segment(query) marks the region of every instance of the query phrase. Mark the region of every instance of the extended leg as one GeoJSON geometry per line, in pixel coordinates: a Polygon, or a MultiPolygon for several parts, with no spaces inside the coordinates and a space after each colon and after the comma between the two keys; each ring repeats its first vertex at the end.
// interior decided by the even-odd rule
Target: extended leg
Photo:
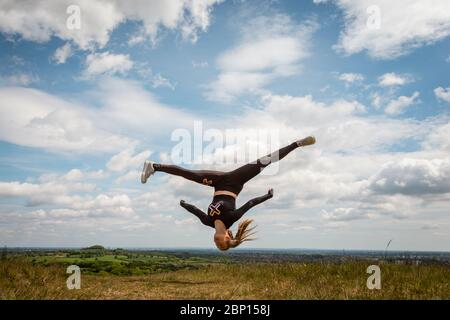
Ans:
{"type": "Polygon", "coordinates": [[[232,213],[234,221],[236,221],[240,219],[248,210],[257,205],[273,197],[273,189],[269,189],[268,193],[262,196],[252,199],[247,202],[241,207],[233,212],[232,213]]]}
{"type": "Polygon", "coordinates": [[[214,221],[205,213],[193,205],[187,203],[183,200],[181,200],[180,203],[180,205],[188,211],[197,216],[204,225],[209,226],[214,228],[214,221]]]}
{"type": "Polygon", "coordinates": [[[277,162],[282,159],[288,154],[295,149],[302,146],[310,145],[315,143],[314,137],[308,137],[301,140],[297,141],[274,152],[261,158],[254,162],[245,165],[235,170],[230,173],[232,180],[239,182],[240,184],[244,184],[251,179],[257,175],[267,166],[271,163],[277,162]]]}
{"type": "Polygon", "coordinates": [[[187,169],[174,165],[156,164],[156,162],[153,167],[156,172],[158,171],[167,173],[173,175],[180,176],[186,179],[202,184],[210,186],[214,186],[223,174],[224,173],[219,171],[203,170],[191,170],[187,169]]]}

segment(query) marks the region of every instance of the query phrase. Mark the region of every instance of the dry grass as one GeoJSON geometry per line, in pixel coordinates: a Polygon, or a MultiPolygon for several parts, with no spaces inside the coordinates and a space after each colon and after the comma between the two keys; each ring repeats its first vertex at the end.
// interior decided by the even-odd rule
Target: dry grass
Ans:
{"type": "Polygon", "coordinates": [[[46,267],[32,264],[21,260],[0,261],[0,299],[7,299],[450,299],[450,268],[442,265],[421,265],[417,266],[388,264],[381,265],[382,277],[382,290],[368,290],[366,286],[366,267],[373,263],[358,261],[353,261],[340,264],[329,263],[235,264],[221,264],[194,270],[186,270],[141,276],[82,275],[81,290],[67,290],[66,285],[66,276],[64,267],[52,266],[46,267]]]}

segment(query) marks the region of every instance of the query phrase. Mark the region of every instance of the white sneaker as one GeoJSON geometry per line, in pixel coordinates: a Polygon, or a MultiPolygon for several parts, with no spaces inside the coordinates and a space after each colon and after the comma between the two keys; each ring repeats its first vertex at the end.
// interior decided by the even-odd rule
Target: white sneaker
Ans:
{"type": "Polygon", "coordinates": [[[153,166],[154,162],[146,160],[141,174],[141,180],[142,184],[144,184],[146,183],[148,178],[155,172],[155,170],[153,166]]]}
{"type": "Polygon", "coordinates": [[[296,142],[299,147],[310,145],[316,144],[315,143],[316,141],[314,136],[308,136],[308,137],[301,139],[296,142]]]}

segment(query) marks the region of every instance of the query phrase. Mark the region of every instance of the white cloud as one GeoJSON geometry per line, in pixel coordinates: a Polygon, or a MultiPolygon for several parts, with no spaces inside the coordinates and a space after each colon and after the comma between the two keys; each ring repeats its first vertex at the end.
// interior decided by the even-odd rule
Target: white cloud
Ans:
{"type": "Polygon", "coordinates": [[[159,73],[154,73],[154,72],[147,62],[138,62],[134,67],[134,68],[143,82],[150,82],[153,88],[166,87],[172,90],[175,90],[177,83],[172,81],[159,73]]]}
{"type": "Polygon", "coordinates": [[[81,202],[83,203],[72,204],[76,208],[82,209],[105,208],[126,207],[131,208],[132,204],[131,200],[128,195],[124,194],[120,194],[112,196],[108,196],[103,194],[100,194],[93,199],[86,201],[81,202]]]}
{"type": "Polygon", "coordinates": [[[349,153],[374,152],[382,150],[391,142],[418,136],[424,133],[417,122],[412,120],[400,120],[374,117],[370,117],[366,112],[366,107],[357,101],[337,100],[328,104],[317,101],[311,96],[265,95],[262,100],[262,105],[257,110],[251,109],[227,122],[235,123],[236,127],[259,128],[279,130],[282,141],[288,142],[295,137],[312,134],[316,135],[321,147],[328,152],[342,152],[349,153]]]}
{"type": "Polygon", "coordinates": [[[152,83],[152,87],[154,88],[163,87],[167,87],[171,89],[171,90],[175,90],[175,87],[176,85],[172,83],[169,79],[165,78],[160,74],[159,73],[153,76],[151,81],[152,83]]]}
{"type": "MultiPolygon", "coordinates": [[[[47,211],[41,209],[34,213],[40,217],[77,217],[84,216],[101,217],[116,216],[129,217],[134,215],[131,199],[125,194],[119,194],[109,195],[101,194],[94,196],[86,193],[94,191],[95,185],[86,183],[81,183],[75,182],[79,177],[72,179],[75,171],[71,171],[63,177],[56,176],[51,180],[41,183],[21,183],[16,181],[10,182],[0,182],[0,197],[7,198],[21,198],[25,199],[27,206],[40,206],[44,205],[56,206],[60,208],[54,208],[47,211]],[[85,194],[72,194],[75,192],[81,192],[85,194]]],[[[85,178],[90,173],[85,173],[85,178]]]]}
{"type": "MultiPolygon", "coordinates": [[[[86,171],[78,169],[70,169],[67,173],[63,174],[53,173],[55,172],[41,174],[37,180],[41,183],[45,183],[55,181],[63,183],[78,181],[83,181],[85,182],[89,180],[97,180],[106,178],[108,175],[108,173],[102,170],[92,171],[86,171]]],[[[29,182],[34,181],[29,179],[29,182]]]]}
{"type": "Polygon", "coordinates": [[[43,174],[38,178],[39,182],[44,183],[53,181],[68,182],[82,181],[102,179],[107,178],[108,174],[102,170],[92,171],[85,171],[78,169],[72,169],[66,173],[62,175],[54,173],[49,173],[43,174]]]}
{"type": "Polygon", "coordinates": [[[34,83],[38,82],[40,80],[38,76],[28,72],[18,72],[8,76],[2,77],[0,77],[0,83],[3,83],[7,85],[18,86],[27,86],[34,83]]]}
{"type": "Polygon", "coordinates": [[[138,223],[130,223],[126,225],[123,226],[122,229],[123,230],[131,232],[139,230],[144,230],[154,228],[155,226],[154,224],[146,222],[140,222],[138,223]]]}
{"type": "MultiPolygon", "coordinates": [[[[115,183],[120,184],[127,182],[136,182],[140,181],[140,175],[141,171],[137,170],[132,170],[119,177],[115,180],[115,183]]],[[[140,163],[141,167],[143,164],[144,163],[140,163]]]]}
{"type": "Polygon", "coordinates": [[[354,73],[341,73],[343,74],[339,74],[338,79],[345,82],[350,83],[359,82],[364,80],[364,76],[362,74],[354,73]]]}
{"type": "Polygon", "coordinates": [[[88,78],[106,74],[111,75],[118,73],[123,75],[133,67],[133,62],[128,55],[120,54],[113,54],[106,51],[102,53],[95,53],[89,54],[86,58],[86,68],[84,71],[84,76],[88,78]]]}
{"type": "MultiPolygon", "coordinates": [[[[270,176],[260,175],[245,186],[239,203],[266,192],[269,187],[275,188],[275,198],[247,213],[256,219],[261,233],[267,234],[255,244],[261,247],[273,242],[274,225],[281,222],[295,230],[314,230],[337,236],[336,231],[343,232],[354,241],[358,239],[362,241],[361,247],[377,248],[363,236],[357,237],[366,230],[383,230],[376,242],[392,233],[405,235],[406,230],[418,230],[427,220],[440,225],[447,215],[450,198],[447,180],[449,172],[448,134],[449,122],[441,118],[439,123],[431,119],[420,121],[371,115],[365,112],[365,107],[356,101],[340,100],[328,103],[319,102],[310,96],[288,96],[266,95],[257,108],[248,108],[240,114],[221,120],[217,128],[225,128],[224,123],[232,123],[238,128],[279,129],[280,143],[284,144],[309,134],[316,134],[317,144],[294,152],[281,161],[278,174],[270,176]],[[411,141],[418,141],[419,151],[390,153],[392,146],[411,141]],[[376,183],[387,177],[384,187],[375,187],[376,183]],[[426,150],[424,142],[434,144],[426,150]],[[403,159],[414,159],[410,163],[403,159]]],[[[118,190],[116,184],[97,194],[98,186],[75,184],[84,181],[90,176],[94,179],[98,171],[79,171],[75,169],[53,177],[40,177],[41,184],[12,182],[0,186],[0,197],[18,197],[26,199],[28,204],[41,207],[19,209],[15,212],[0,215],[0,227],[16,222],[22,235],[30,228],[35,228],[33,238],[41,238],[49,233],[50,226],[54,227],[60,241],[64,241],[65,225],[92,241],[87,232],[92,231],[109,244],[121,237],[121,230],[136,231],[133,236],[143,232],[136,245],[142,244],[156,237],[162,246],[196,243],[190,237],[180,239],[180,235],[192,230],[203,233],[199,245],[210,246],[210,230],[203,227],[196,219],[179,207],[179,200],[184,199],[200,208],[207,208],[211,190],[178,177],[158,176],[153,183],[142,189],[118,190]],[[153,228],[152,236],[146,235],[146,228],[153,228]],[[10,190],[16,190],[13,196],[10,190]]],[[[145,111],[148,101],[137,85],[126,81],[113,79],[111,83],[104,81],[105,88],[96,90],[99,96],[107,96],[105,92],[112,92],[111,102],[99,99],[101,108],[107,114],[118,112],[117,117],[129,124],[141,123],[119,115],[122,108],[110,105],[121,99],[112,94],[120,88],[129,94],[117,105],[137,105],[145,111]]],[[[119,183],[136,180],[144,159],[142,152],[131,151],[118,154],[111,163],[117,171],[106,170],[119,183]]],[[[309,241],[302,231],[285,234],[279,244],[309,241]]],[[[321,242],[313,241],[308,246],[330,247],[329,238],[321,242]]],[[[153,123],[152,113],[147,113],[143,124],[153,123]]],[[[355,248],[349,242],[347,247],[355,248]]],[[[342,246],[341,242],[332,246],[342,246]]]]}
{"type": "Polygon", "coordinates": [[[334,3],[342,10],[345,21],[345,29],[341,33],[336,49],[347,54],[353,54],[365,51],[372,57],[380,59],[393,59],[406,54],[415,48],[434,43],[447,37],[450,33],[450,3],[446,0],[433,0],[429,1],[415,0],[394,1],[386,0],[335,0],[334,3]],[[368,28],[368,21],[373,12],[368,13],[367,9],[371,6],[377,6],[380,11],[380,28],[368,28]]]}
{"type": "Polygon", "coordinates": [[[67,180],[70,181],[77,181],[91,179],[102,179],[106,177],[106,173],[102,170],[94,171],[83,171],[79,169],[73,169],[68,172],[62,178],[67,180]]]}
{"type": "Polygon", "coordinates": [[[80,105],[68,102],[61,98],[30,88],[8,87],[0,89],[0,139],[15,144],[46,149],[55,151],[96,152],[111,152],[123,148],[134,141],[128,138],[100,128],[96,122],[91,120],[88,114],[87,109],[80,105]]]}
{"type": "Polygon", "coordinates": [[[198,30],[206,31],[209,26],[211,18],[211,14],[213,6],[218,3],[220,3],[224,0],[199,0],[195,1],[186,1],[185,6],[186,11],[190,13],[184,20],[181,24],[182,37],[191,41],[196,42],[198,38],[198,30]]]}
{"type": "Polygon", "coordinates": [[[435,126],[432,131],[428,137],[428,139],[423,142],[423,148],[427,150],[443,150],[450,153],[450,123],[449,119],[445,119],[447,123],[435,126]]]}
{"type": "Polygon", "coordinates": [[[99,125],[113,131],[120,129],[123,132],[139,141],[155,141],[162,137],[167,138],[175,128],[191,128],[195,118],[192,114],[180,109],[163,104],[150,92],[143,88],[141,84],[134,81],[129,81],[121,79],[107,77],[103,77],[96,90],[91,96],[101,107],[96,109],[91,107],[90,113],[99,125]]]}
{"type": "Polygon", "coordinates": [[[416,100],[419,96],[419,92],[415,91],[410,97],[406,96],[401,96],[396,99],[390,101],[387,105],[384,112],[390,115],[396,115],[404,112],[406,108],[407,108],[418,101],[416,100]]]}
{"type": "MultiPolygon", "coordinates": [[[[423,210],[424,203],[426,203],[422,197],[402,194],[379,194],[363,189],[362,190],[359,195],[359,202],[356,209],[359,214],[368,218],[382,220],[387,217],[393,219],[409,221],[413,221],[418,218],[421,214],[426,216],[427,210],[423,210]]],[[[435,205],[432,200],[427,203],[438,212],[441,210],[440,205],[435,205]]],[[[445,198],[446,195],[438,194],[437,197],[445,198]]],[[[398,161],[403,160],[400,157],[398,161]]]]}
{"type": "Polygon", "coordinates": [[[450,102],[450,87],[445,88],[441,87],[438,87],[434,89],[434,92],[437,98],[444,101],[449,102],[450,102]]]}
{"type": "Polygon", "coordinates": [[[273,80],[273,74],[240,72],[226,72],[219,74],[212,84],[208,86],[208,90],[205,94],[205,97],[210,100],[228,103],[232,102],[237,97],[245,93],[256,94],[261,94],[265,92],[261,89],[273,80]]]}
{"type": "Polygon", "coordinates": [[[371,100],[372,98],[371,104],[377,109],[379,109],[381,107],[381,103],[383,98],[382,97],[379,93],[375,92],[376,93],[371,94],[371,100]]]}
{"type": "Polygon", "coordinates": [[[103,77],[95,85],[92,90],[78,95],[83,104],[75,101],[69,102],[67,98],[55,96],[42,91],[28,88],[10,87],[0,88],[0,139],[15,144],[46,149],[52,151],[67,152],[72,151],[80,153],[115,152],[134,146],[138,141],[155,141],[170,134],[175,128],[191,128],[194,120],[193,115],[182,110],[162,104],[149,92],[136,82],[107,77],[103,77]],[[95,100],[94,106],[84,104],[84,102],[95,100]]]}
{"type": "Polygon", "coordinates": [[[221,0],[208,0],[192,1],[188,0],[146,1],[135,0],[123,2],[119,0],[106,2],[99,0],[80,0],[76,2],[81,12],[81,28],[74,31],[66,27],[66,22],[69,16],[66,11],[69,6],[75,4],[70,0],[65,0],[49,2],[44,0],[37,0],[30,2],[7,1],[0,2],[0,31],[12,35],[17,34],[27,40],[42,42],[48,42],[53,35],[64,40],[70,40],[83,49],[98,47],[102,48],[108,43],[111,33],[117,26],[126,21],[135,21],[142,25],[142,30],[147,38],[155,42],[161,28],[179,31],[184,39],[196,42],[199,31],[206,31],[210,23],[212,8],[221,0]]]}
{"type": "Polygon", "coordinates": [[[236,46],[221,54],[216,61],[220,72],[216,80],[207,87],[206,97],[211,100],[225,102],[230,102],[238,96],[247,93],[261,93],[263,88],[275,79],[290,76],[299,72],[300,68],[300,62],[309,55],[309,43],[311,35],[317,28],[317,24],[309,20],[302,25],[295,24],[288,15],[278,14],[270,17],[258,17],[246,22],[241,31],[241,39],[236,46]]]}
{"type": "MultiPolygon", "coordinates": [[[[401,163],[402,159],[408,157],[408,153],[391,154],[388,150],[394,145],[412,140],[427,141],[427,136],[437,128],[442,128],[444,124],[378,117],[374,118],[364,112],[364,107],[356,102],[348,101],[337,101],[329,105],[315,101],[311,97],[269,96],[265,98],[263,108],[259,111],[252,110],[239,116],[238,125],[254,128],[278,129],[281,141],[289,142],[298,137],[313,134],[317,139],[316,145],[307,150],[290,155],[280,163],[280,168],[276,175],[257,179],[251,184],[261,192],[270,180],[270,186],[283,191],[277,194],[277,200],[283,203],[283,208],[289,210],[302,208],[302,213],[308,208],[315,208],[314,212],[325,210],[322,220],[335,221],[362,220],[385,216],[403,218],[422,211],[419,207],[425,201],[419,198],[416,203],[407,196],[390,195],[388,192],[375,196],[367,192],[370,181],[375,180],[375,173],[385,163],[401,163]],[[292,188],[293,184],[299,188],[292,188]]],[[[417,153],[416,157],[425,161],[442,161],[446,158],[433,147],[428,154],[417,153]]],[[[409,183],[421,184],[424,176],[419,174],[409,183]]],[[[445,133],[438,136],[445,140],[445,133]]],[[[406,171],[401,172],[407,180],[406,171]]],[[[440,182],[445,175],[441,174],[440,182]]]]}
{"type": "Polygon", "coordinates": [[[27,205],[32,206],[47,204],[70,205],[80,200],[80,197],[72,197],[68,195],[69,192],[78,191],[87,192],[92,191],[95,186],[91,184],[81,183],[67,183],[52,181],[39,184],[31,183],[22,183],[16,181],[12,182],[0,182],[0,197],[22,197],[26,199],[27,205]]]}
{"type": "Polygon", "coordinates": [[[405,158],[400,161],[393,162],[385,164],[381,170],[375,175],[369,179],[370,182],[369,189],[375,192],[389,195],[400,194],[418,196],[423,196],[429,194],[439,194],[450,193],[450,158],[434,159],[430,160],[422,159],[405,158]]]}
{"type": "Polygon", "coordinates": [[[329,105],[314,100],[310,94],[302,97],[298,97],[274,95],[266,95],[263,98],[266,112],[276,117],[286,123],[294,127],[296,122],[309,127],[313,126],[328,125],[339,121],[353,115],[363,114],[365,111],[365,107],[357,101],[337,100],[329,105]]]}
{"type": "Polygon", "coordinates": [[[322,215],[323,220],[340,221],[348,221],[366,218],[368,217],[360,214],[360,212],[354,208],[337,208],[330,212],[329,212],[325,210],[322,215]]]}
{"type": "Polygon", "coordinates": [[[68,58],[72,56],[73,54],[72,48],[69,42],[66,42],[64,45],[58,48],[57,49],[54,54],[52,60],[57,64],[64,64],[68,58]]]}
{"type": "Polygon", "coordinates": [[[252,43],[243,43],[221,55],[218,60],[218,67],[222,70],[232,70],[238,72],[249,72],[269,70],[275,68],[292,67],[298,61],[306,56],[305,48],[293,37],[280,35],[278,36],[274,35],[274,38],[262,39],[252,43]]]}
{"type": "Polygon", "coordinates": [[[129,38],[128,43],[129,46],[133,46],[139,44],[140,44],[146,41],[146,35],[141,32],[138,33],[133,35],[129,38]]]}
{"type": "Polygon", "coordinates": [[[130,198],[126,194],[110,196],[102,194],[90,200],[83,199],[83,205],[78,205],[72,204],[73,208],[59,208],[47,210],[40,210],[37,212],[39,217],[44,217],[61,219],[86,217],[89,218],[109,218],[113,217],[124,218],[131,218],[135,216],[135,213],[132,207],[130,198]]]}
{"type": "Polygon", "coordinates": [[[383,87],[396,86],[401,86],[412,81],[412,79],[407,75],[401,75],[393,73],[386,73],[384,74],[378,78],[378,85],[383,87]]]}
{"type": "Polygon", "coordinates": [[[106,165],[109,170],[117,172],[121,172],[127,169],[135,169],[142,166],[145,160],[150,156],[151,152],[148,150],[143,151],[138,154],[134,155],[134,148],[128,148],[119,153],[115,155],[108,161],[106,165]]]}

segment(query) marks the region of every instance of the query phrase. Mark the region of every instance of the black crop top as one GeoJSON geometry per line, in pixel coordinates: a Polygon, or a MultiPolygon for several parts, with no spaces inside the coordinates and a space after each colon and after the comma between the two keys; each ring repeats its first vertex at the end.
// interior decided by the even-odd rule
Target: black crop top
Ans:
{"type": "Polygon", "coordinates": [[[214,196],[212,203],[208,206],[207,215],[210,221],[208,225],[212,225],[214,228],[214,221],[218,219],[222,221],[227,229],[243,215],[236,209],[236,201],[234,197],[225,195],[214,196]]]}
{"type": "Polygon", "coordinates": [[[212,203],[209,205],[207,214],[202,211],[193,205],[189,204],[182,200],[180,201],[180,205],[190,212],[197,216],[201,221],[205,225],[215,228],[214,223],[215,220],[221,220],[227,229],[228,229],[247,212],[250,208],[272,197],[273,193],[270,192],[265,195],[250,200],[240,208],[236,210],[236,201],[234,197],[226,195],[220,195],[214,196],[212,203]]]}

